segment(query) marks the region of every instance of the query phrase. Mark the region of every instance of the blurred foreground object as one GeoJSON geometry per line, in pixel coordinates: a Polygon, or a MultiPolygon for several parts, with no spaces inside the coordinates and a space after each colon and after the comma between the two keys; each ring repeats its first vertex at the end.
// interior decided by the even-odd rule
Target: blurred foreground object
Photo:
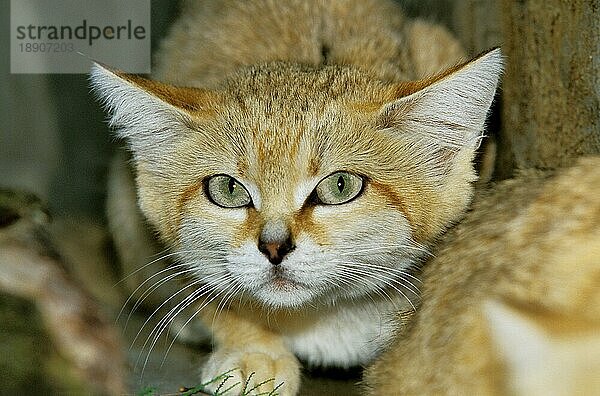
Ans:
{"type": "Polygon", "coordinates": [[[574,167],[551,171],[528,170],[479,194],[466,218],[443,237],[435,257],[424,267],[422,275],[422,305],[412,317],[406,320],[397,340],[365,374],[369,395],[452,395],[595,396],[600,394],[600,242],[600,157],[580,158],[574,167]]]}
{"type": "Polygon", "coordinates": [[[2,391],[14,394],[49,393],[100,394],[119,394],[125,392],[125,360],[117,329],[103,318],[101,310],[94,299],[68,274],[62,259],[52,247],[47,233],[49,217],[38,199],[30,194],[4,190],[0,190],[0,292],[2,296],[0,307],[0,327],[2,332],[10,336],[3,339],[0,384],[2,391]]]}

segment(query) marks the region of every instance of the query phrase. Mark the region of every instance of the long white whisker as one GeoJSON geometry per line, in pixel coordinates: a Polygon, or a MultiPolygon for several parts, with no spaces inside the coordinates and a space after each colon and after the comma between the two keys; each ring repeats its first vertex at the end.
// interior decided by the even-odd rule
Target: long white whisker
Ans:
{"type": "Polygon", "coordinates": [[[423,282],[417,277],[402,269],[392,267],[388,267],[375,264],[358,261],[351,261],[335,259],[331,261],[333,261],[335,263],[344,263],[355,264],[362,267],[366,267],[385,272],[391,272],[400,276],[409,278],[419,283],[423,282]]]}
{"type": "Polygon", "coordinates": [[[114,285],[115,286],[119,285],[120,284],[129,278],[145,268],[157,262],[165,259],[177,254],[177,252],[173,252],[166,254],[155,259],[144,265],[132,272],[125,276],[114,285]]]}
{"type": "Polygon", "coordinates": [[[151,280],[159,275],[169,271],[172,271],[178,268],[186,267],[186,264],[176,264],[163,269],[151,275],[144,281],[138,285],[135,289],[124,302],[122,307],[117,316],[118,321],[122,314],[123,316],[123,312],[131,300],[142,287],[151,280]]]}
{"type": "Polygon", "coordinates": [[[229,292],[223,296],[222,300],[219,303],[215,312],[213,319],[213,327],[215,321],[218,317],[219,316],[221,311],[225,308],[226,303],[241,290],[243,286],[243,282],[237,282],[236,287],[229,292]]]}
{"type": "Polygon", "coordinates": [[[131,344],[132,348],[135,342],[145,327],[154,316],[158,313],[161,308],[178,295],[183,292],[188,288],[193,287],[206,281],[206,279],[199,279],[192,282],[179,290],[168,298],[157,307],[148,317],[142,325],[133,340],[131,344]]]}
{"type": "MultiPolygon", "coordinates": [[[[144,363],[144,369],[154,347],[160,336],[166,329],[175,317],[185,309],[207,293],[213,294],[212,288],[223,286],[223,283],[219,285],[218,283],[224,280],[228,281],[229,274],[225,273],[215,280],[211,280],[211,285],[206,285],[193,292],[190,296],[187,297],[175,307],[166,314],[152,331],[141,350],[143,350],[147,344],[151,337],[152,341],[144,363]]],[[[217,292],[216,297],[221,293],[217,292]]]]}
{"type": "Polygon", "coordinates": [[[386,277],[379,274],[373,273],[357,267],[355,266],[348,266],[348,268],[357,273],[363,275],[370,277],[383,282],[389,287],[393,289],[405,298],[409,304],[410,304],[414,311],[416,311],[416,308],[410,299],[406,295],[406,294],[396,287],[393,283],[398,281],[393,278],[386,277]]]}
{"type": "Polygon", "coordinates": [[[185,267],[185,264],[177,264],[179,265],[170,266],[165,268],[149,277],[137,286],[124,303],[116,319],[118,321],[126,307],[138,291],[141,288],[148,282],[152,279],[161,274],[165,272],[173,270],[177,268],[185,267]]]}
{"type": "MultiPolygon", "coordinates": [[[[152,336],[153,341],[157,340],[160,335],[167,328],[169,323],[181,312],[195,301],[211,290],[213,283],[217,283],[227,278],[227,274],[222,274],[215,279],[210,280],[211,284],[206,284],[195,290],[189,295],[186,297],[174,307],[169,310],[157,324],[148,337],[147,343],[152,336]]],[[[147,345],[144,342],[143,349],[147,345]]],[[[155,341],[151,343],[154,345],[155,341]]]]}
{"type": "MultiPolygon", "coordinates": [[[[164,364],[166,358],[174,343],[181,332],[198,314],[203,309],[209,304],[213,302],[218,296],[226,290],[221,290],[214,295],[214,297],[209,297],[209,300],[204,302],[184,323],[169,345],[162,360],[160,367],[164,364]]],[[[153,345],[150,349],[152,350],[153,345]]]]}
{"type": "Polygon", "coordinates": [[[187,273],[192,273],[196,271],[196,270],[192,268],[188,268],[181,271],[168,275],[154,283],[151,287],[144,291],[140,297],[139,297],[129,313],[125,326],[126,329],[131,316],[149,295],[155,290],[167,282],[179,276],[183,275],[187,273]]]}
{"type": "MultiPolygon", "coordinates": [[[[146,297],[146,296],[166,282],[166,281],[183,274],[188,273],[193,273],[198,270],[186,264],[179,264],[169,267],[169,269],[184,267],[189,267],[186,269],[170,275],[156,282],[143,293],[138,299],[134,305],[132,312],[136,310],[146,297]]],[[[211,265],[203,264],[203,270],[209,269],[220,268],[222,264],[218,263],[209,263],[211,265]]]]}
{"type": "MultiPolygon", "coordinates": [[[[123,282],[130,277],[152,264],[170,257],[184,253],[195,253],[199,252],[206,253],[215,253],[211,250],[199,249],[188,249],[186,250],[180,250],[173,252],[168,253],[153,260],[125,276],[113,286],[116,286],[123,282]]],[[[211,259],[216,259],[216,257],[208,257],[211,259]]],[[[167,249],[162,252],[169,251],[167,249]]]]}
{"type": "MultiPolygon", "coordinates": [[[[121,309],[118,314],[116,320],[118,321],[126,307],[138,291],[143,286],[152,279],[161,274],[168,271],[183,267],[188,267],[188,265],[184,263],[172,265],[165,268],[148,277],[148,278],[139,284],[134,291],[130,293],[130,295],[127,299],[123,304],[121,309]]],[[[183,252],[187,252],[185,251],[179,251],[178,253],[183,252]]],[[[215,259],[211,259],[211,260],[219,261],[215,259]]]]}
{"type": "MultiPolygon", "coordinates": [[[[354,273],[348,268],[342,267],[342,275],[350,279],[348,280],[341,278],[336,278],[335,282],[331,282],[335,285],[337,285],[336,282],[340,281],[350,286],[355,286],[351,281],[358,282],[366,282],[375,287],[374,292],[380,296],[387,298],[397,309],[396,303],[388,293],[381,286],[370,280],[363,277],[359,277],[358,275],[354,273]]],[[[370,294],[368,296],[374,306],[377,305],[370,294]]]]}
{"type": "MultiPolygon", "coordinates": [[[[338,262],[336,263],[340,264],[350,266],[354,269],[366,272],[368,272],[363,266],[373,270],[381,277],[386,278],[390,280],[397,281],[394,277],[390,277],[389,271],[391,268],[380,266],[372,265],[356,262],[338,262]]],[[[420,298],[420,292],[419,288],[415,285],[406,277],[407,273],[402,271],[391,271],[393,276],[397,276],[401,280],[406,283],[405,287],[409,290],[418,298],[420,298]]]]}

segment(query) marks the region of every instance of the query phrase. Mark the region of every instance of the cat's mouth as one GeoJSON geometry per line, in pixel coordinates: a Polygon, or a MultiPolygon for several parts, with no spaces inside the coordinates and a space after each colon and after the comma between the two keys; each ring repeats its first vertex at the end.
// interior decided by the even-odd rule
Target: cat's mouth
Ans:
{"type": "Polygon", "coordinates": [[[275,308],[294,307],[298,307],[310,300],[315,296],[310,287],[300,279],[295,278],[293,271],[286,270],[282,268],[277,269],[271,268],[266,273],[261,285],[252,289],[252,294],[259,300],[275,308]]]}
{"type": "Polygon", "coordinates": [[[285,271],[278,267],[274,267],[271,271],[271,275],[269,280],[269,284],[275,289],[281,291],[290,291],[295,290],[303,286],[300,283],[290,278],[285,272],[285,271]]]}

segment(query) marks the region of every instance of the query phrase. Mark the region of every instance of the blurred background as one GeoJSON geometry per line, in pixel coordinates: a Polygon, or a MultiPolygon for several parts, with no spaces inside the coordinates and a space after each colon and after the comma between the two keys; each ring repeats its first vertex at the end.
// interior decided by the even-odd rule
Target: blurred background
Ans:
{"type": "MultiPolygon", "coordinates": [[[[51,212],[60,215],[90,216],[98,220],[102,219],[107,161],[115,145],[105,123],[105,116],[89,92],[87,74],[10,74],[9,42],[10,10],[10,0],[1,0],[0,19],[5,33],[1,35],[0,53],[5,54],[0,61],[0,104],[0,186],[23,189],[33,192],[47,202],[51,212]]],[[[178,1],[151,1],[151,42],[154,49],[177,14],[178,1]]]]}

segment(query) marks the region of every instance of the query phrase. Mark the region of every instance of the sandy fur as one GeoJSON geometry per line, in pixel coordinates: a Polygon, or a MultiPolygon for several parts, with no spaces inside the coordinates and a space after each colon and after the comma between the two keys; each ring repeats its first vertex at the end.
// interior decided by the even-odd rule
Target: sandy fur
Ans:
{"type": "Polygon", "coordinates": [[[201,297],[206,303],[204,320],[212,328],[217,346],[202,375],[208,378],[226,366],[243,366],[242,381],[253,371],[260,371],[253,380],[273,377],[286,383],[282,394],[294,394],[299,383],[299,365],[293,353],[312,364],[348,366],[368,363],[394,333],[394,326],[383,326],[393,311],[412,309],[418,292],[409,272],[425,258],[435,239],[462,216],[472,196],[473,160],[502,68],[499,49],[459,65],[463,50],[443,27],[407,19],[392,1],[257,1],[190,2],[161,48],[153,76],[161,82],[123,74],[98,65],[92,71],[92,84],[111,116],[111,123],[130,148],[135,168],[139,207],[160,238],[189,269],[191,277],[211,287],[201,297]],[[312,205],[310,193],[327,176],[340,170],[362,176],[365,184],[360,197],[342,205],[312,205]],[[253,205],[227,210],[211,203],[206,194],[205,179],[218,173],[232,176],[246,188],[253,205]],[[287,229],[295,247],[276,270],[257,249],[257,240],[274,224],[287,229]],[[343,332],[330,346],[320,342],[315,333],[332,334],[343,332]]]}
{"type": "Polygon", "coordinates": [[[597,374],[600,364],[600,216],[600,158],[581,159],[577,165],[554,174],[532,171],[525,172],[514,180],[505,181],[477,201],[465,220],[445,236],[436,258],[426,265],[423,275],[422,305],[405,334],[367,371],[366,382],[372,395],[470,394],[487,395],[561,395],[578,394],[591,395],[598,391],[597,374]]]}

